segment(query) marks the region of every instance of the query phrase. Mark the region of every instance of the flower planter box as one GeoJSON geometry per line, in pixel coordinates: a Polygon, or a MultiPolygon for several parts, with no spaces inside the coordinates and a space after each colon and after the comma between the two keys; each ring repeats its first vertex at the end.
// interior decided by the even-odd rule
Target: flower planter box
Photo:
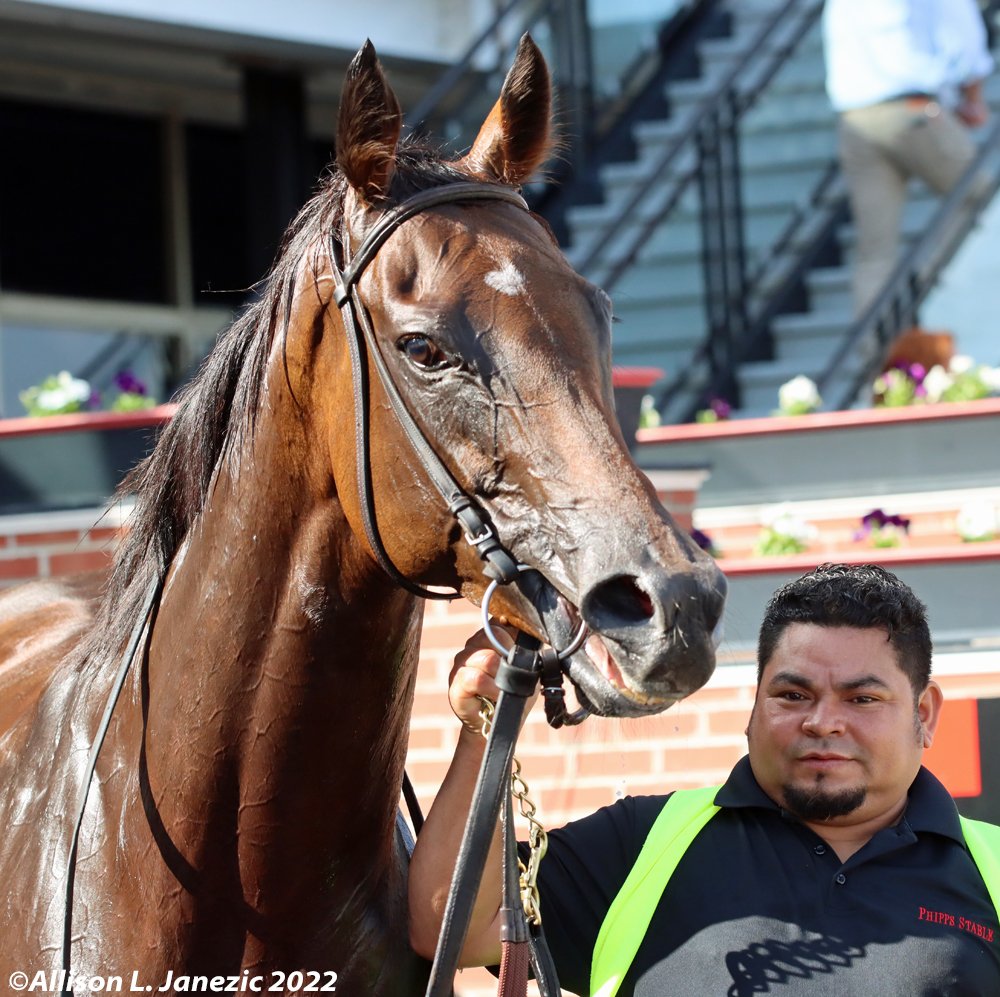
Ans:
{"type": "MultiPolygon", "coordinates": [[[[0,420],[0,515],[97,507],[105,506],[125,474],[151,450],[157,428],[172,416],[175,406],[163,405],[146,411],[122,413],[102,412],[0,420]]],[[[617,368],[612,372],[617,412],[623,435],[629,445],[634,444],[641,398],[663,372],[652,368],[617,368]]]]}
{"type": "Polygon", "coordinates": [[[703,462],[711,466],[711,475],[698,495],[701,508],[832,498],[859,495],[888,495],[936,490],[1000,486],[1000,399],[992,398],[973,402],[949,403],[903,408],[862,410],[639,429],[634,453],[641,467],[703,462]]]}
{"type": "Polygon", "coordinates": [[[614,367],[612,373],[612,381],[617,416],[624,440],[629,448],[635,450],[636,436],[639,424],[641,401],[652,385],[663,377],[663,371],[657,368],[647,367],[614,367]]]}
{"type": "Polygon", "coordinates": [[[0,515],[4,515],[105,506],[125,474],[149,452],[153,444],[157,427],[172,416],[173,406],[164,405],[147,411],[124,413],[85,413],[45,417],[0,420],[0,515]]]}

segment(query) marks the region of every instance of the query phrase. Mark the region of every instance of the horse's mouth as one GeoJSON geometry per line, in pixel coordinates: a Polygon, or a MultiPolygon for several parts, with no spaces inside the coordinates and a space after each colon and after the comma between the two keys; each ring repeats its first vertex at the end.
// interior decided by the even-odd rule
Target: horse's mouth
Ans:
{"type": "Polygon", "coordinates": [[[643,716],[661,713],[703,684],[714,663],[714,654],[707,638],[693,640],[679,628],[666,634],[640,625],[634,634],[611,634],[602,630],[582,631],[583,617],[578,607],[541,573],[536,571],[521,576],[520,593],[531,606],[538,627],[530,628],[554,649],[571,651],[562,661],[563,671],[569,678],[580,706],[590,714],[622,718],[643,716]]]}
{"type": "MultiPolygon", "coordinates": [[[[582,647],[564,663],[564,670],[572,683],[576,697],[582,707],[592,714],[635,717],[659,713],[683,698],[682,694],[671,692],[665,695],[648,693],[631,686],[604,639],[597,633],[589,632],[582,647]]],[[[559,594],[557,601],[559,610],[566,620],[565,626],[570,632],[577,633],[582,621],[578,610],[559,594]]]]}
{"type": "Polygon", "coordinates": [[[631,687],[601,638],[593,634],[588,637],[584,649],[569,660],[566,672],[571,681],[580,704],[593,714],[618,717],[638,717],[660,713],[684,697],[681,693],[669,692],[665,694],[644,692],[631,687]]]}

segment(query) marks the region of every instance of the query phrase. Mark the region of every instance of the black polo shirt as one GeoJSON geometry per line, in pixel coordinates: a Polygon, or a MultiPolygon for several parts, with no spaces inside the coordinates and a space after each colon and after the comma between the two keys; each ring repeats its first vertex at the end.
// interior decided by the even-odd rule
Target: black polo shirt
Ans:
{"type": "MultiPolygon", "coordinates": [[[[920,995],[1000,995],[1000,929],[987,889],[965,846],[954,801],[934,776],[922,769],[911,788],[906,811],[897,825],[880,831],[845,863],[811,830],[776,805],[759,787],[744,757],[715,798],[721,809],[698,835],[673,873],[619,994],[640,997],[748,997],[765,993],[788,997],[916,997],[920,995]]],[[[666,796],[628,798],[552,833],[539,876],[543,924],[564,988],[587,995],[594,944],[607,911],[634,863],[666,796]]]]}

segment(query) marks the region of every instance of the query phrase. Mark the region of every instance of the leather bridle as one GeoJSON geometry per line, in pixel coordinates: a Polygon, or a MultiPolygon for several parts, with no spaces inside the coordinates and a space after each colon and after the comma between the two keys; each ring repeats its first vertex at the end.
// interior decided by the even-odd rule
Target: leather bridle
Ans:
{"type": "Polygon", "coordinates": [[[498,585],[517,585],[535,606],[547,630],[556,608],[551,602],[546,612],[540,576],[516,560],[500,541],[485,511],[457,482],[429,444],[400,395],[377,344],[369,316],[357,290],[360,278],[386,240],[408,219],[437,205],[500,200],[530,211],[520,193],[502,186],[470,182],[460,182],[419,192],[379,217],[349,261],[349,239],[345,230],[339,243],[346,262],[338,263],[338,241],[331,235],[334,299],[341,313],[350,352],[355,394],[356,467],[364,532],[380,565],[403,588],[425,598],[452,598],[414,584],[397,569],[386,551],[378,531],[371,484],[368,423],[369,395],[365,357],[368,352],[398,421],[439,494],[462,527],[467,542],[477,551],[491,580],[483,600],[484,629],[503,657],[497,676],[500,695],[455,867],[426,997],[449,997],[497,818],[503,818],[505,844],[504,879],[504,962],[511,951],[528,946],[538,982],[544,995],[560,993],[555,971],[539,926],[528,926],[516,889],[517,857],[513,847],[510,778],[514,749],[525,702],[542,679],[547,718],[554,727],[582,722],[588,711],[579,710],[572,714],[566,710],[562,687],[563,662],[582,645],[587,630],[583,624],[562,651],[539,652],[538,642],[523,635],[508,654],[491,633],[488,610],[490,598],[498,585]]]}
{"type": "MultiPolygon", "coordinates": [[[[370,355],[393,411],[434,486],[484,564],[484,572],[491,580],[489,594],[499,585],[516,584],[536,608],[548,633],[560,634],[562,619],[537,573],[523,565],[502,545],[484,508],[460,486],[432,448],[403,401],[378,346],[368,312],[359,296],[358,281],[383,244],[407,219],[442,204],[502,201],[530,211],[523,197],[511,188],[483,183],[459,182],[418,192],[379,217],[349,260],[347,233],[331,237],[331,262],[334,280],[334,300],[342,317],[350,353],[355,400],[356,468],[364,533],[379,564],[399,586],[424,599],[457,598],[456,594],[435,592],[408,580],[391,561],[378,531],[371,481],[368,371],[366,357],[370,355]]],[[[566,712],[562,697],[562,662],[582,644],[586,628],[582,625],[561,650],[538,653],[538,642],[523,636],[502,662],[497,678],[501,691],[473,805],[457,863],[427,997],[449,994],[492,834],[502,808],[507,812],[511,761],[524,704],[542,678],[548,720],[554,727],[582,722],[588,711],[566,712]]],[[[134,658],[147,652],[166,571],[153,578],[119,667],[90,751],[67,859],[64,926],[62,943],[63,997],[71,997],[72,906],[78,845],[89,791],[114,709],[134,658]]],[[[545,993],[559,993],[547,951],[537,937],[524,936],[521,940],[532,945],[536,974],[545,993]]],[[[489,632],[488,597],[484,601],[484,619],[489,632]]]]}
{"type": "Polygon", "coordinates": [[[344,325],[351,362],[354,397],[356,475],[364,533],[378,563],[395,582],[408,591],[425,599],[455,599],[458,593],[443,593],[415,584],[398,570],[385,549],[378,527],[371,479],[368,366],[366,360],[369,354],[394,413],[423,467],[451,514],[458,520],[466,541],[485,563],[483,571],[491,580],[483,600],[484,629],[490,637],[488,610],[490,598],[500,584],[518,587],[538,613],[552,644],[558,637],[564,648],[539,655],[535,667],[542,678],[547,720],[554,727],[579,724],[588,714],[587,710],[567,711],[562,686],[565,661],[581,647],[587,631],[582,621],[574,634],[561,633],[566,623],[551,592],[537,572],[520,563],[502,544],[483,506],[464,491],[427,440],[401,396],[378,345],[369,314],[357,288],[361,277],[386,241],[408,219],[438,205],[492,201],[508,202],[529,213],[530,209],[523,197],[511,187],[473,182],[458,182],[417,192],[380,216],[368,231],[356,251],[348,259],[350,242],[345,222],[339,237],[331,232],[330,258],[334,284],[334,298],[344,325]]]}
{"type": "MultiPolygon", "coordinates": [[[[386,551],[378,530],[372,491],[369,452],[369,391],[365,354],[369,353],[396,417],[420,461],[450,512],[460,523],[467,541],[486,563],[484,569],[490,577],[505,585],[516,582],[519,572],[516,560],[501,544],[483,508],[463,490],[429,444],[401,398],[377,343],[369,316],[357,290],[359,280],[383,244],[408,219],[437,205],[491,200],[508,202],[529,211],[523,197],[511,188],[463,181],[422,191],[380,216],[349,261],[338,264],[338,239],[331,235],[331,258],[334,280],[334,297],[345,328],[350,353],[355,397],[356,468],[363,526],[367,540],[382,568],[403,588],[426,599],[456,598],[453,594],[433,591],[413,583],[396,568],[386,551]]],[[[350,241],[345,230],[339,245],[346,258],[350,241]]]]}

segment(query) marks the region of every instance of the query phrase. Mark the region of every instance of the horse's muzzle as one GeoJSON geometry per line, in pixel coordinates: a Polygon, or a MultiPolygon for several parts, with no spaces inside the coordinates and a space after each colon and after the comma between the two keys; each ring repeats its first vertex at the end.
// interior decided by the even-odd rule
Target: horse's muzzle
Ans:
{"type": "Polygon", "coordinates": [[[579,612],[594,636],[573,659],[569,674],[595,712],[617,716],[658,712],[702,686],[714,669],[716,632],[722,613],[728,584],[712,560],[698,560],[683,572],[651,572],[611,575],[589,587],[581,599],[579,612]]]}

